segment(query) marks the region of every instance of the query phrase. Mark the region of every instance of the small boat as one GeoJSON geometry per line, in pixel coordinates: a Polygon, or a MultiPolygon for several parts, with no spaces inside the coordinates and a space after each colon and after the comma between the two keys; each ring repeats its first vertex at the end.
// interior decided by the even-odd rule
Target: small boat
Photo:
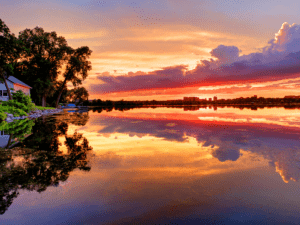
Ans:
{"type": "Polygon", "coordinates": [[[72,103],[68,103],[70,104],[67,104],[63,106],[62,107],[62,108],[67,109],[73,108],[77,108],[78,107],[74,104],[72,103]]]}
{"type": "Polygon", "coordinates": [[[70,104],[67,104],[63,106],[62,105],[62,109],[64,109],[68,111],[69,112],[87,112],[88,110],[88,106],[84,106],[80,105],[76,106],[76,105],[72,103],[68,103],[70,104]]]}

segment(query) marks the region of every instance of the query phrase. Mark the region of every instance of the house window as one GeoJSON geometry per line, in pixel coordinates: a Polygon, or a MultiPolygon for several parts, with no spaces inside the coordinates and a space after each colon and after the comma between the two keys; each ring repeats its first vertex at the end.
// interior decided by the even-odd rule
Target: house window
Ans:
{"type": "Polygon", "coordinates": [[[3,96],[8,96],[7,90],[3,90],[3,96]]]}
{"type": "Polygon", "coordinates": [[[0,90],[0,96],[2,96],[2,90],[0,90]]]}

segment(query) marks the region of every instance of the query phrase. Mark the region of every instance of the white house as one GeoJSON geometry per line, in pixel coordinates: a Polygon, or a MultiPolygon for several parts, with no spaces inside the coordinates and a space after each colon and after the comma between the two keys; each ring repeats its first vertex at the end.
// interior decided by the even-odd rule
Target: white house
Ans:
{"type": "MultiPolygon", "coordinates": [[[[15,92],[16,91],[20,90],[22,91],[26,94],[30,95],[30,91],[31,87],[26,84],[13,76],[9,76],[8,79],[6,79],[8,87],[11,88],[13,88],[15,92]]],[[[8,101],[9,97],[8,96],[7,90],[4,82],[2,83],[0,83],[0,100],[4,101],[8,101]]]]}

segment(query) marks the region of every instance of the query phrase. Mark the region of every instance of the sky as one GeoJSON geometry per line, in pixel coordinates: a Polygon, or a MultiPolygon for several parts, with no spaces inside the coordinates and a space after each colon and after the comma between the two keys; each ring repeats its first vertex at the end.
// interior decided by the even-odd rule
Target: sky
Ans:
{"type": "Polygon", "coordinates": [[[201,98],[210,98],[216,95],[219,99],[224,98],[249,97],[255,95],[259,97],[283,97],[287,95],[300,95],[300,26],[299,1],[293,0],[253,0],[249,1],[243,0],[153,0],[145,1],[129,0],[109,1],[87,0],[0,0],[0,17],[15,35],[27,28],[33,29],[37,26],[41,27],[47,32],[56,31],[59,36],[64,36],[71,47],[88,46],[93,52],[89,60],[93,63],[87,79],[83,82],[83,86],[89,91],[89,99],[116,100],[162,100],[181,99],[185,96],[193,96],[201,98]]]}

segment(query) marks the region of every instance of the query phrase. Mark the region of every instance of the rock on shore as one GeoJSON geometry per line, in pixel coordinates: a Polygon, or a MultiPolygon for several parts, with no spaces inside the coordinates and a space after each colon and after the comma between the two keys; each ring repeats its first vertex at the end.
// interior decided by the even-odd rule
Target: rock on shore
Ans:
{"type": "Polygon", "coordinates": [[[47,110],[40,110],[30,111],[32,112],[28,113],[28,116],[26,116],[14,117],[13,114],[6,113],[7,115],[6,122],[12,122],[14,120],[19,119],[23,119],[27,118],[31,119],[40,117],[41,116],[51,115],[57,113],[59,113],[63,111],[63,109],[49,109],[47,110]]]}

